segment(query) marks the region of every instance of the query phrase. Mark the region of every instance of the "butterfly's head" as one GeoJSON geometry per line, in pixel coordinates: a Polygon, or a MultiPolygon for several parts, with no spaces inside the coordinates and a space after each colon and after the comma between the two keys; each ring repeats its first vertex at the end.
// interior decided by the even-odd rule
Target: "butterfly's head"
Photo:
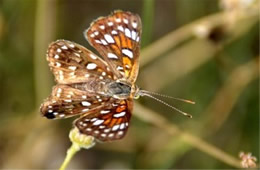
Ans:
{"type": "Polygon", "coordinates": [[[132,92],[131,92],[134,99],[139,99],[140,96],[143,96],[141,92],[143,91],[137,86],[135,84],[132,88],[132,92]]]}

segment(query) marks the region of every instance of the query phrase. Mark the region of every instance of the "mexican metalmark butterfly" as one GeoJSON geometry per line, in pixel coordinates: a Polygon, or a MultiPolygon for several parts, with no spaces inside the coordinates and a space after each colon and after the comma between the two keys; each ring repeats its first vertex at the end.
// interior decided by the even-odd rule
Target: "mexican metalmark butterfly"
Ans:
{"type": "MultiPolygon", "coordinates": [[[[117,140],[123,138],[127,131],[129,124],[133,107],[133,99],[142,96],[149,96],[161,102],[163,102],[153,96],[150,92],[139,89],[135,84],[138,73],[139,67],[140,40],[142,27],[140,17],[129,12],[117,11],[106,17],[101,17],[94,21],[88,29],[83,33],[88,41],[100,54],[102,58],[98,56],[84,47],[73,42],[63,40],[59,40],[50,44],[47,53],[47,60],[58,84],[52,89],[52,93],[41,106],[40,110],[42,115],[50,119],[66,118],[79,115],[80,117],[74,121],[74,125],[79,129],[80,133],[93,136],[100,141],[108,141],[117,140]]],[[[181,111],[180,112],[189,116],[189,115],[181,111]]],[[[169,106],[176,110],[176,108],[169,106]]]]}

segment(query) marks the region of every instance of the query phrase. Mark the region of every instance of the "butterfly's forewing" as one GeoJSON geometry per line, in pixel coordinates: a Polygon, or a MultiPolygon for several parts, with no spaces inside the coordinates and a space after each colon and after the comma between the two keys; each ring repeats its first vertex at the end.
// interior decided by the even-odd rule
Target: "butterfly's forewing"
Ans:
{"type": "Polygon", "coordinates": [[[102,141],[109,141],[116,140],[120,139],[124,137],[127,131],[129,123],[131,116],[131,114],[133,102],[132,100],[123,100],[111,99],[104,107],[100,107],[98,108],[90,114],[86,114],[77,119],[74,123],[81,133],[88,135],[94,136],[97,140],[102,141]]]}
{"type": "Polygon", "coordinates": [[[58,85],[57,85],[53,88],[51,96],[45,100],[45,101],[41,106],[40,110],[43,116],[47,117],[48,119],[65,118],[71,117],[77,115],[87,113],[87,114],[97,108],[102,107],[110,100],[110,97],[108,97],[102,96],[101,100],[101,96],[96,93],[92,93],[74,88],[68,85],[64,85],[60,84],[58,85]]]}
{"type": "Polygon", "coordinates": [[[91,52],[84,47],[75,43],[69,41],[61,40],[56,41],[50,44],[47,53],[47,60],[52,71],[55,76],[56,81],[61,84],[69,84],[74,83],[85,82],[94,79],[100,80],[107,79],[112,79],[113,74],[109,69],[106,63],[102,59],[91,52]]]}
{"type": "Polygon", "coordinates": [[[139,64],[138,58],[139,58],[140,39],[141,33],[141,21],[139,16],[129,12],[115,11],[113,14],[107,17],[101,17],[92,23],[88,30],[86,30],[85,35],[90,44],[102,55],[104,59],[109,65],[118,79],[124,79],[131,83],[135,82],[138,74],[139,64]]]}

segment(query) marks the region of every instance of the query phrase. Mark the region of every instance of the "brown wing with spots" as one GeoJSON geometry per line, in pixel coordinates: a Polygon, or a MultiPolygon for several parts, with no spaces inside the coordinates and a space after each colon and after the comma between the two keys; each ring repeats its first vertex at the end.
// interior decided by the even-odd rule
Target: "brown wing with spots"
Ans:
{"type": "Polygon", "coordinates": [[[69,84],[74,83],[85,82],[90,79],[102,80],[107,79],[112,79],[113,75],[104,61],[93,53],[82,46],[72,42],[64,40],[59,40],[50,44],[47,53],[47,60],[52,71],[55,76],[56,81],[61,84],[69,84]]]}
{"type": "Polygon", "coordinates": [[[40,110],[42,115],[49,119],[67,118],[70,117],[82,114],[89,114],[97,109],[102,107],[111,100],[110,97],[100,96],[96,93],[89,93],[88,91],[84,91],[77,89],[74,88],[68,85],[64,85],[61,84],[57,85],[53,88],[51,96],[44,101],[40,108],[40,110]]]}
{"type": "Polygon", "coordinates": [[[109,65],[111,69],[118,79],[125,79],[133,84],[135,82],[138,74],[139,64],[138,57],[139,59],[140,39],[142,27],[140,17],[136,15],[129,12],[116,11],[109,16],[100,18],[95,21],[91,24],[90,28],[86,30],[85,35],[88,41],[104,58],[104,59],[109,65]]]}
{"type": "Polygon", "coordinates": [[[131,100],[121,100],[111,99],[107,105],[103,107],[101,107],[93,112],[93,114],[86,114],[82,116],[74,122],[75,126],[78,128],[81,133],[88,135],[94,136],[97,140],[105,142],[106,141],[111,141],[120,139],[124,137],[127,131],[131,116],[133,101],[131,100]]]}

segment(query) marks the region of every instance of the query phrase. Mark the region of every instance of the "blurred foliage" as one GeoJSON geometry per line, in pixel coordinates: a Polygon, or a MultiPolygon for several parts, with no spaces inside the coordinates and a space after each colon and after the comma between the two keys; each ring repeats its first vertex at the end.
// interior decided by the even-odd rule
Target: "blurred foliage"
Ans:
{"type": "Polygon", "coordinates": [[[138,168],[232,168],[240,166],[238,155],[240,151],[250,152],[259,159],[259,0],[253,0],[115,0],[0,0],[0,105],[1,109],[0,130],[0,168],[59,168],[65,156],[66,150],[70,145],[68,135],[73,119],[53,121],[40,117],[39,104],[50,94],[53,83],[53,77],[47,66],[45,59],[45,53],[49,43],[58,39],[65,39],[79,43],[96,52],[86,41],[82,33],[90,24],[93,20],[100,16],[106,16],[116,9],[126,10],[140,15],[143,21],[143,28],[142,47],[140,59],[140,73],[137,84],[144,89],[178,97],[188,98],[196,101],[196,105],[189,105],[170,100],[166,101],[192,114],[194,119],[188,119],[151,99],[143,98],[137,101],[128,135],[122,140],[110,143],[98,144],[93,149],[80,151],[70,163],[69,168],[112,168],[125,168],[129,169],[138,168]]]}

